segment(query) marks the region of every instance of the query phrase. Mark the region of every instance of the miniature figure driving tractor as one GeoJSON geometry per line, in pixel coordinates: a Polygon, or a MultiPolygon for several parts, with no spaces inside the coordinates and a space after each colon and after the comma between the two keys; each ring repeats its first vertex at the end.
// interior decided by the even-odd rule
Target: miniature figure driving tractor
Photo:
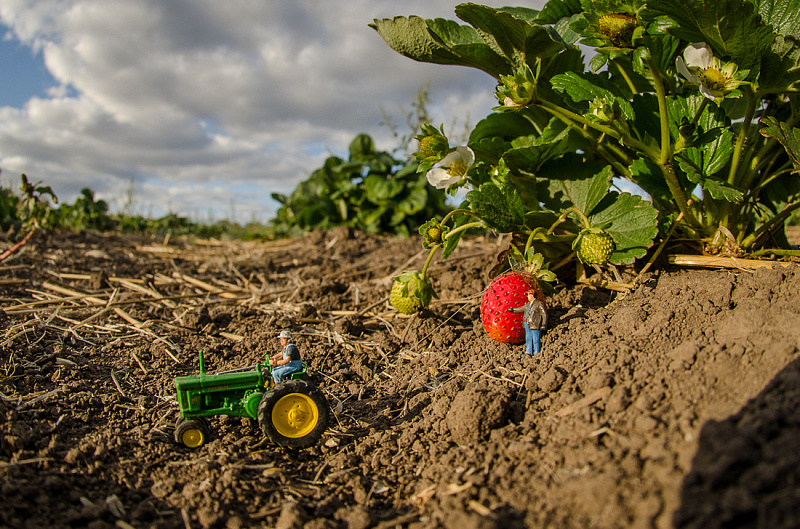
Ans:
{"type": "Polygon", "coordinates": [[[270,374],[272,369],[269,354],[263,364],[212,374],[205,374],[203,355],[200,351],[200,375],[175,377],[175,384],[181,416],[177,422],[174,436],[176,442],[190,448],[199,448],[209,439],[211,433],[205,418],[218,415],[246,417],[257,420],[264,434],[277,445],[289,448],[306,448],[318,442],[327,427],[330,412],[328,403],[322,392],[307,380],[306,366],[304,362],[301,370],[287,376],[287,381],[275,385],[270,374]]]}

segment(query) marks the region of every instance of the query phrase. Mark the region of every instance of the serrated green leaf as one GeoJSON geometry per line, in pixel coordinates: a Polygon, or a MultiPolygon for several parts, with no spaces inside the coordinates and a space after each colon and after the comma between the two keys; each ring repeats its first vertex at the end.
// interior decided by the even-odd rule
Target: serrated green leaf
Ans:
{"type": "MultiPolygon", "coordinates": [[[[710,174],[706,172],[692,160],[688,159],[687,155],[693,150],[688,150],[676,156],[679,166],[685,173],[690,181],[698,185],[714,199],[723,200],[734,203],[739,203],[743,198],[743,193],[726,182],[718,178],[713,178],[710,174]]],[[[694,158],[702,158],[702,154],[697,154],[694,158]]]]}
{"type": "Polygon", "coordinates": [[[583,11],[580,0],[550,0],[545,5],[537,18],[536,22],[543,24],[554,24],[565,18],[569,18],[583,11]]]}
{"type": "Polygon", "coordinates": [[[753,3],[748,0],[648,0],[647,6],[650,11],[668,16],[678,24],[669,30],[671,34],[688,42],[707,42],[718,57],[728,57],[741,68],[749,70],[753,79],[758,72],[761,55],[770,48],[773,38],[772,30],[762,20],[753,3]]]}
{"type": "Polygon", "coordinates": [[[537,120],[533,121],[520,113],[494,113],[479,121],[470,134],[469,141],[470,146],[475,143],[487,138],[500,138],[507,142],[519,136],[526,136],[542,132],[550,118],[544,114],[541,121],[537,120]]]}
{"type": "Polygon", "coordinates": [[[590,67],[593,72],[599,71],[603,66],[605,66],[608,61],[608,57],[606,54],[598,53],[593,56],[590,61],[590,67]]]}
{"type": "Polygon", "coordinates": [[[702,186],[705,192],[708,192],[711,197],[717,200],[725,200],[732,203],[741,203],[744,197],[744,195],[742,191],[730,185],[726,181],[710,178],[706,178],[703,182],[702,186]]]}
{"type": "Polygon", "coordinates": [[[559,157],[570,150],[571,145],[569,141],[570,129],[565,128],[559,132],[556,128],[548,128],[542,136],[534,135],[516,138],[510,145],[511,147],[504,153],[503,158],[509,168],[514,171],[533,174],[537,172],[542,165],[548,161],[559,157]]]}
{"type": "MultiPolygon", "coordinates": [[[[681,136],[677,126],[683,122],[695,122],[695,116],[700,109],[705,108],[702,114],[696,121],[698,135],[697,146],[689,146],[677,156],[680,166],[685,172],[690,181],[706,188],[705,181],[714,190],[711,194],[713,198],[723,197],[727,200],[739,201],[742,197],[736,198],[741,192],[732,188],[728,189],[721,185],[714,183],[714,177],[727,166],[733,156],[735,136],[730,127],[730,122],[722,109],[718,107],[708,106],[703,107],[703,96],[695,95],[688,97],[674,97],[668,99],[668,107],[671,135],[676,138],[681,136]]],[[[715,180],[725,180],[721,177],[715,180]]]]}
{"type": "Polygon", "coordinates": [[[647,158],[638,158],[633,162],[629,168],[631,172],[631,180],[648,193],[652,197],[657,200],[663,200],[671,197],[671,193],[664,176],[661,170],[656,163],[647,158]]]}
{"type": "MultiPolygon", "coordinates": [[[[794,37],[786,37],[778,35],[773,42],[771,50],[762,57],[761,72],[758,89],[760,94],[777,93],[783,93],[800,90],[800,45],[794,37]]],[[[800,14],[800,8],[796,11],[800,14]]]]}
{"type": "Polygon", "coordinates": [[[654,142],[655,146],[660,148],[660,122],[658,102],[657,98],[654,94],[648,93],[641,93],[633,96],[631,100],[635,115],[635,120],[633,124],[633,128],[650,137],[654,138],[654,142]]]}
{"type": "Polygon", "coordinates": [[[549,171],[540,171],[539,177],[546,175],[550,176],[548,183],[549,197],[543,197],[542,202],[553,211],[563,211],[573,206],[579,209],[587,215],[599,204],[610,188],[612,181],[612,169],[605,164],[588,162],[580,155],[571,153],[547,164],[549,171]]]}
{"type": "Polygon", "coordinates": [[[513,187],[488,183],[466,194],[474,213],[489,227],[503,233],[519,231],[524,227],[525,211],[520,195],[513,187]]]}
{"type": "Polygon", "coordinates": [[[662,72],[667,72],[674,71],[675,67],[675,62],[678,50],[681,44],[680,39],[668,34],[663,35],[645,35],[643,38],[643,43],[651,56],[662,72]]]}
{"type": "Polygon", "coordinates": [[[702,142],[700,147],[692,147],[688,148],[678,155],[690,161],[696,167],[700,170],[701,174],[710,177],[715,175],[726,167],[733,155],[733,144],[735,140],[734,134],[728,129],[720,130],[715,140],[707,142],[702,142]]]}
{"type": "Polygon", "coordinates": [[[530,61],[536,57],[549,57],[564,49],[563,43],[558,39],[554,39],[552,34],[546,28],[531,23],[527,17],[519,18],[514,15],[512,9],[497,9],[486,6],[469,3],[456,6],[457,16],[474,27],[488,46],[496,53],[505,57],[516,66],[522,65],[526,60],[530,61]]]}
{"type": "Polygon", "coordinates": [[[760,131],[763,136],[775,138],[784,148],[791,160],[794,167],[794,173],[800,172],[800,130],[780,122],[773,117],[763,119],[762,124],[767,125],[760,131]]]}
{"type": "Polygon", "coordinates": [[[785,36],[791,36],[800,34],[800,6],[796,0],[752,0],[761,16],[766,24],[772,25],[774,31],[779,34],[785,36]]]}
{"type": "Polygon", "coordinates": [[[576,32],[572,30],[570,26],[572,21],[577,17],[581,15],[576,14],[569,18],[565,18],[557,22],[552,26],[553,30],[564,43],[571,46],[575,44],[580,39],[580,35],[576,32]]]}
{"type": "Polygon", "coordinates": [[[524,7],[514,7],[507,6],[497,9],[500,11],[508,13],[519,19],[531,24],[535,24],[540,14],[540,10],[524,7]]]}
{"type": "Polygon", "coordinates": [[[649,246],[658,232],[657,223],[658,212],[650,203],[645,201],[639,196],[626,193],[609,193],[598,208],[597,212],[588,218],[593,226],[610,225],[606,230],[615,241],[616,248],[609,261],[614,264],[632,264],[634,260],[645,255],[649,246]]]}
{"type": "Polygon", "coordinates": [[[552,35],[548,28],[529,23],[530,13],[523,11],[516,11],[523,17],[517,18],[513,9],[501,10],[474,4],[462,4],[456,8],[457,15],[476,27],[463,26],[454,21],[443,19],[426,20],[416,16],[387,19],[376,19],[370,26],[375,29],[388,45],[401,54],[418,61],[436,64],[461,65],[479,69],[497,78],[509,74],[526,60],[555,55],[564,49],[563,43],[552,35]]]}
{"type": "Polygon", "coordinates": [[[592,101],[598,98],[606,98],[615,100],[619,104],[621,113],[625,120],[633,120],[635,116],[633,108],[628,99],[605,75],[573,72],[566,73],[554,76],[551,80],[551,84],[555,90],[567,93],[574,102],[592,101]]]}
{"type": "Polygon", "coordinates": [[[524,59],[525,42],[530,24],[513,16],[509,13],[496,10],[490,7],[476,4],[459,4],[455,10],[457,16],[475,28],[485,43],[496,53],[505,57],[515,65],[521,64],[524,59]]]}
{"type": "Polygon", "coordinates": [[[513,69],[513,65],[483,42],[475,29],[446,19],[425,20],[417,16],[390,19],[376,20],[370,26],[374,28],[388,45],[397,52],[416,61],[438,64],[467,66],[482,70],[496,78],[510,73],[513,69]]]}

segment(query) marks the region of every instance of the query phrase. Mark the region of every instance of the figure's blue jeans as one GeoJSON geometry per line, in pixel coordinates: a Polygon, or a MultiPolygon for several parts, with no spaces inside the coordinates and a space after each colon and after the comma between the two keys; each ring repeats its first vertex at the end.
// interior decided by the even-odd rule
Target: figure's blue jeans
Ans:
{"type": "Polygon", "coordinates": [[[526,334],[526,355],[532,355],[540,353],[541,345],[540,341],[541,333],[540,329],[530,329],[526,321],[523,324],[526,334]]]}
{"type": "Polygon", "coordinates": [[[293,360],[287,364],[273,368],[272,371],[272,375],[273,381],[277,384],[282,382],[284,376],[288,375],[292,373],[297,372],[302,370],[302,360],[293,360]]]}

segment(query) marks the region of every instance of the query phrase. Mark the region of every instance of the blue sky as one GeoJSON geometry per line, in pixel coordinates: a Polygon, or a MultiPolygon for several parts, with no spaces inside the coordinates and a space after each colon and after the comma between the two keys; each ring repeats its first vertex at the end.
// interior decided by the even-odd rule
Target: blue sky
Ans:
{"type": "MultiPolygon", "coordinates": [[[[2,65],[2,75],[4,82],[0,84],[0,106],[10,106],[20,108],[33,96],[46,97],[48,89],[56,85],[56,81],[49,73],[43,62],[42,55],[34,53],[31,48],[14,39],[1,39],[0,44],[0,65],[2,65]]],[[[5,26],[0,26],[0,35],[5,35],[10,30],[5,26]]]]}
{"type": "MultiPolygon", "coordinates": [[[[269,220],[278,208],[270,193],[289,193],[331,154],[344,154],[357,133],[369,133],[382,150],[396,145],[383,121],[382,108],[401,130],[418,89],[429,81],[429,111],[435,124],[473,124],[491,111],[495,81],[479,70],[416,63],[392,51],[368,25],[375,18],[415,15],[455,19],[453,0],[349,0],[345,3],[322,0],[226,0],[2,0],[0,8],[0,171],[0,185],[17,187],[20,172],[51,186],[62,202],[70,202],[87,186],[116,210],[124,206],[130,189],[138,213],[158,216],[169,212],[215,219],[228,218],[234,210],[238,221],[269,220]]],[[[544,0],[533,0],[517,4],[540,9],[544,0]]],[[[481,2],[498,8],[507,0],[481,2]]]]}

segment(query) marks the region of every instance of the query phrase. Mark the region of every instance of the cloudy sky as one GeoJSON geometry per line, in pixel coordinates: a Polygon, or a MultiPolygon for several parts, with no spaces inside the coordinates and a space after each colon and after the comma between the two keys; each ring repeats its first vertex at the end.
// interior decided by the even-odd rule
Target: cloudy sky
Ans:
{"type": "MultiPolygon", "coordinates": [[[[482,72],[460,67],[419,64],[392,51],[368,24],[375,18],[413,15],[455,19],[453,0],[21,0],[0,0],[0,185],[17,188],[21,172],[52,187],[62,202],[72,202],[82,187],[90,187],[116,210],[132,206],[134,213],[156,217],[172,211],[199,221],[232,218],[239,222],[269,220],[279,205],[270,198],[271,192],[288,193],[330,154],[344,155],[350,141],[359,132],[369,133],[383,150],[396,145],[382,120],[382,107],[402,132],[408,132],[402,108],[408,111],[420,87],[430,81],[429,110],[435,124],[474,123],[493,107],[493,80],[482,72]]],[[[526,0],[512,4],[540,9],[545,0],[526,0]]],[[[510,2],[485,0],[482,4],[499,7],[510,2]]]]}

